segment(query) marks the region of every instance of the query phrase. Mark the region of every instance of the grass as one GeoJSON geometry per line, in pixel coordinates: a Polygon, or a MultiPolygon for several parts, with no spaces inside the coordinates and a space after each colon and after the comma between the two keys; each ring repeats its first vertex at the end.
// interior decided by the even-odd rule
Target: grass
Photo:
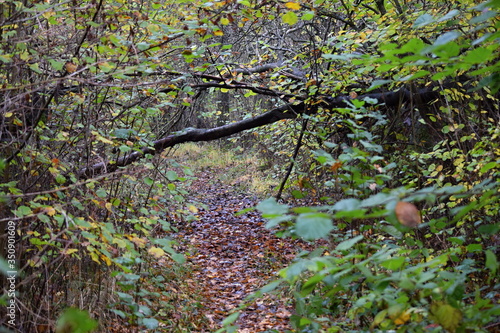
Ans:
{"type": "Polygon", "coordinates": [[[269,162],[261,160],[255,155],[233,149],[227,149],[216,143],[201,144],[193,143],[185,143],[177,147],[171,152],[171,156],[175,158],[179,163],[189,166],[194,173],[201,172],[208,170],[213,170],[216,179],[224,183],[233,186],[238,190],[253,193],[261,197],[272,195],[279,184],[279,179],[273,177],[273,173],[269,166],[269,162]]]}

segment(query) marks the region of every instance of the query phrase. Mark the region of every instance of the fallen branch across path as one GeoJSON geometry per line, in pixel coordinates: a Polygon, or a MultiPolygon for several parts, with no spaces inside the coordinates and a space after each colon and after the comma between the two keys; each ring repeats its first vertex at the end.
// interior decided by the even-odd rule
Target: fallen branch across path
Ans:
{"type": "MultiPolygon", "coordinates": [[[[334,98],[330,97],[323,97],[320,101],[312,107],[303,102],[296,104],[287,104],[274,109],[254,117],[218,127],[210,129],[187,128],[182,131],[169,135],[154,142],[152,146],[144,147],[139,150],[117,159],[113,161],[103,161],[82,169],[78,173],[80,178],[87,179],[106,173],[115,172],[119,167],[124,167],[142,158],[148,154],[154,155],[160,153],[166,149],[182,143],[191,142],[211,141],[230,136],[243,131],[259,127],[273,123],[283,119],[293,119],[302,114],[314,114],[319,108],[326,109],[344,108],[349,106],[349,102],[353,99],[347,96],[339,96],[334,98]]],[[[394,92],[372,93],[359,96],[355,99],[362,100],[368,98],[375,99],[380,103],[389,108],[400,106],[403,103],[412,101],[415,105],[420,105],[428,103],[438,98],[440,94],[437,86],[431,86],[413,91],[403,87],[394,92]]]]}

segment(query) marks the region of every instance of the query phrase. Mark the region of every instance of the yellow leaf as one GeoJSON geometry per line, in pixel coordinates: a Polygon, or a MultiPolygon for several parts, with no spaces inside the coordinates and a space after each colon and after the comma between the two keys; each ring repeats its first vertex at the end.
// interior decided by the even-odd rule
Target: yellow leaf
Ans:
{"type": "Polygon", "coordinates": [[[410,318],[410,313],[409,311],[404,309],[404,305],[402,304],[394,304],[387,309],[387,312],[390,319],[397,325],[401,325],[408,321],[410,318]]]}
{"type": "Polygon", "coordinates": [[[147,240],[140,238],[134,235],[129,235],[131,236],[127,236],[131,242],[132,241],[136,246],[140,247],[144,247],[147,242],[147,240]]]}
{"type": "Polygon", "coordinates": [[[91,131],[91,132],[96,138],[98,140],[104,143],[109,144],[113,144],[113,141],[110,140],[102,136],[99,132],[95,131],[91,131]]]}
{"type": "Polygon", "coordinates": [[[73,253],[79,252],[78,251],[78,249],[65,249],[61,251],[62,254],[69,255],[73,253]]]}
{"type": "Polygon", "coordinates": [[[34,267],[38,267],[42,265],[43,261],[43,260],[39,259],[41,258],[37,256],[32,259],[28,259],[27,262],[29,266],[34,267]]]}
{"type": "Polygon", "coordinates": [[[42,16],[46,19],[48,19],[52,16],[56,14],[54,11],[50,10],[51,11],[47,11],[43,13],[42,12],[42,16]]]}
{"type": "Polygon", "coordinates": [[[119,248],[125,248],[127,244],[127,242],[126,241],[122,239],[114,238],[112,242],[113,244],[117,244],[119,248]]]}
{"type": "Polygon", "coordinates": [[[102,254],[101,253],[100,258],[108,265],[106,266],[110,266],[112,263],[111,259],[108,257],[102,254]]]}
{"type": "Polygon", "coordinates": [[[50,216],[54,216],[56,212],[56,210],[52,207],[46,207],[44,210],[46,214],[50,216]]]}
{"type": "Polygon", "coordinates": [[[9,112],[5,113],[4,117],[7,118],[8,118],[12,117],[13,113],[12,112],[9,112]]]}
{"type": "Polygon", "coordinates": [[[294,10],[299,10],[301,7],[299,3],[289,2],[288,2],[284,5],[288,8],[294,10]]]}
{"type": "Polygon", "coordinates": [[[188,208],[188,210],[195,214],[199,212],[198,211],[197,207],[193,205],[189,205],[188,208]]]}
{"type": "Polygon", "coordinates": [[[409,321],[410,317],[410,313],[407,309],[406,311],[402,312],[398,317],[394,319],[394,323],[397,325],[402,325],[409,321]]]}
{"type": "Polygon", "coordinates": [[[163,249],[155,247],[151,247],[148,251],[148,253],[156,258],[159,258],[165,255],[165,253],[163,249]]]}
{"type": "Polygon", "coordinates": [[[217,36],[222,36],[225,34],[220,30],[216,30],[215,32],[214,30],[214,35],[217,36]]]}
{"type": "Polygon", "coordinates": [[[230,23],[229,19],[225,18],[221,18],[220,23],[224,25],[228,25],[230,23]]]}
{"type": "Polygon", "coordinates": [[[112,204],[110,202],[106,202],[105,205],[106,209],[111,212],[112,212],[112,204]]]}
{"type": "Polygon", "coordinates": [[[90,255],[93,261],[94,261],[99,264],[101,264],[100,260],[99,262],[99,258],[98,256],[95,252],[91,252],[90,255]]]}

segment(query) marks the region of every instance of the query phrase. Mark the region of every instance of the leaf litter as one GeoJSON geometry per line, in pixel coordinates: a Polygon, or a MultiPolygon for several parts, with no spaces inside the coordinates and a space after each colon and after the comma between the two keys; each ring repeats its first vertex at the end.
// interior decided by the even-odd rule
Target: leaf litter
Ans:
{"type": "MultiPolygon", "coordinates": [[[[202,204],[195,215],[198,220],[181,224],[175,236],[180,245],[179,251],[185,253],[188,261],[193,267],[193,277],[200,289],[202,310],[209,323],[209,331],[220,329],[222,320],[236,310],[245,298],[275,278],[278,271],[293,259],[298,251],[311,248],[307,243],[297,240],[279,238],[265,227],[266,222],[256,210],[250,210],[243,214],[236,214],[242,210],[256,206],[259,200],[255,195],[241,192],[217,179],[217,174],[225,170],[205,170],[197,175],[190,188],[192,198],[202,204]]],[[[293,306],[282,293],[278,295],[268,294],[259,299],[244,310],[236,323],[241,333],[254,332],[262,332],[272,329],[281,332],[289,329],[288,320],[293,312],[293,306]]]]}

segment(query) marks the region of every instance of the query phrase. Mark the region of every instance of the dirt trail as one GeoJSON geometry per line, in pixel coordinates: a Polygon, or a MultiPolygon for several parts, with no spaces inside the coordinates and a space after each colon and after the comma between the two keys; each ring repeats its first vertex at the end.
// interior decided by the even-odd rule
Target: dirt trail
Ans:
{"type": "MultiPolygon", "coordinates": [[[[184,249],[189,252],[188,259],[195,268],[195,278],[202,287],[201,294],[205,300],[204,305],[205,316],[209,319],[213,332],[220,327],[220,322],[235,309],[246,296],[265,284],[277,274],[275,273],[294,257],[297,249],[302,246],[300,242],[277,238],[265,228],[265,220],[261,218],[257,212],[252,211],[240,216],[234,215],[243,209],[254,206],[258,201],[256,197],[235,192],[232,186],[224,185],[215,178],[216,172],[207,171],[197,174],[198,178],[193,184],[195,199],[207,206],[198,211],[197,216],[199,220],[188,224],[179,230],[178,237],[184,249]]],[[[244,312],[237,323],[240,328],[238,332],[261,332],[272,329],[282,332],[289,328],[287,324],[292,308],[278,297],[271,296],[253,305],[244,312]]]]}

